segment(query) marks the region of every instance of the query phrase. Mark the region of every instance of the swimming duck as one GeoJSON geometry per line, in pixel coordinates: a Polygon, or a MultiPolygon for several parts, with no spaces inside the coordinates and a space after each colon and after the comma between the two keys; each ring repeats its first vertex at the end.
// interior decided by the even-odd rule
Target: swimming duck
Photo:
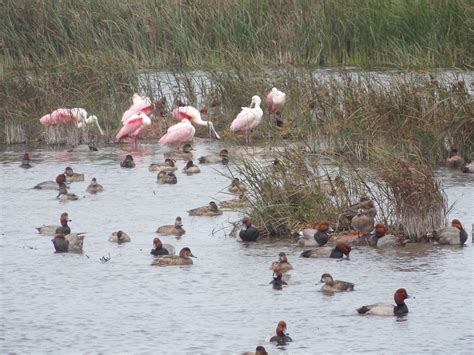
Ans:
{"type": "Polygon", "coordinates": [[[400,316],[404,315],[408,313],[408,309],[404,301],[405,299],[410,298],[405,289],[401,288],[396,291],[394,295],[396,306],[394,306],[391,304],[381,304],[383,303],[369,305],[360,307],[357,311],[360,314],[376,315],[385,316],[400,316]]]}
{"type": "Polygon", "coordinates": [[[288,342],[292,342],[293,341],[291,337],[285,332],[287,332],[286,323],[285,321],[280,321],[277,326],[276,331],[276,335],[271,338],[269,342],[276,342],[279,344],[284,344],[288,342]]]}
{"type": "Polygon", "coordinates": [[[323,288],[322,286],[321,291],[330,293],[346,291],[353,291],[354,289],[354,284],[352,283],[347,282],[338,280],[333,280],[332,276],[328,273],[324,273],[321,277],[320,283],[324,283],[323,288]]]}
{"type": "Polygon", "coordinates": [[[73,169],[70,167],[66,167],[64,174],[65,174],[66,178],[66,182],[71,183],[71,182],[75,182],[84,181],[84,174],[74,173],[73,169]]]}
{"type": "Polygon", "coordinates": [[[281,290],[283,287],[283,285],[288,285],[287,282],[286,282],[282,280],[282,275],[283,277],[282,271],[277,268],[274,271],[273,279],[270,283],[274,289],[281,290]]]}
{"type": "Polygon", "coordinates": [[[193,153],[191,152],[192,148],[191,144],[187,143],[183,146],[182,151],[173,151],[164,153],[165,158],[171,158],[183,160],[191,160],[193,156],[193,153]]]}
{"type": "Polygon", "coordinates": [[[189,210],[188,212],[190,216],[215,216],[222,215],[223,213],[218,207],[216,203],[212,201],[210,201],[208,206],[205,206],[189,210]]]}
{"type": "Polygon", "coordinates": [[[401,246],[402,244],[396,236],[392,235],[387,235],[387,229],[384,224],[377,224],[375,227],[374,233],[371,234],[368,239],[368,245],[379,248],[401,246]]]}
{"type": "Polygon", "coordinates": [[[177,170],[177,168],[175,165],[175,161],[169,158],[166,158],[164,162],[165,163],[154,163],[150,164],[149,169],[149,171],[158,171],[173,172],[177,170]]]}
{"type": "Polygon", "coordinates": [[[447,167],[454,168],[461,168],[464,164],[464,160],[459,154],[457,150],[458,149],[453,148],[449,153],[446,163],[447,167]]]}
{"type": "Polygon", "coordinates": [[[65,235],[61,228],[58,228],[55,232],[54,237],[52,240],[53,245],[57,253],[61,253],[68,252],[69,242],[65,237],[65,235]]]}
{"type": "Polygon", "coordinates": [[[219,152],[218,156],[212,155],[208,155],[199,157],[198,160],[200,164],[220,164],[227,165],[229,161],[228,157],[229,153],[227,149],[223,149],[219,152]]]}
{"type": "Polygon", "coordinates": [[[268,355],[268,353],[264,347],[262,346],[257,346],[255,352],[246,352],[241,355],[268,355]]]}
{"type": "Polygon", "coordinates": [[[345,255],[347,259],[349,259],[349,255],[351,251],[351,247],[348,244],[340,242],[341,243],[337,243],[335,248],[331,251],[331,253],[329,257],[332,258],[342,259],[344,256],[345,255]]]}
{"type": "Polygon", "coordinates": [[[97,183],[97,181],[95,177],[93,178],[92,178],[91,182],[87,188],[86,187],[86,192],[93,194],[104,191],[103,190],[103,186],[97,183]]]}
{"type": "Polygon", "coordinates": [[[225,208],[232,209],[249,207],[252,205],[251,204],[247,197],[246,197],[244,193],[241,193],[238,198],[220,202],[219,205],[221,208],[225,208]]]}
{"type": "Polygon", "coordinates": [[[458,219],[453,219],[450,226],[442,228],[438,231],[433,232],[433,237],[439,244],[446,245],[463,245],[466,241],[468,237],[467,233],[458,219]]]}
{"type": "Polygon", "coordinates": [[[157,231],[156,232],[161,234],[165,234],[169,235],[169,234],[177,236],[181,236],[185,234],[185,230],[183,228],[182,219],[179,215],[175,220],[175,224],[173,225],[166,225],[158,227],[157,231]]]}
{"type": "Polygon", "coordinates": [[[79,233],[65,234],[63,228],[58,228],[52,241],[57,253],[71,252],[82,253],[83,249],[83,243],[84,237],[83,233],[79,233]]]}
{"type": "Polygon", "coordinates": [[[135,163],[132,156],[130,155],[126,155],[125,159],[120,163],[120,166],[124,168],[133,168],[135,167],[135,163]]]}
{"type": "Polygon", "coordinates": [[[65,236],[69,243],[68,248],[68,252],[71,252],[82,253],[83,249],[83,242],[85,237],[83,234],[85,233],[70,233],[65,236]]]}
{"type": "Polygon", "coordinates": [[[234,178],[229,186],[228,191],[234,194],[238,194],[239,195],[244,192],[246,191],[246,189],[245,184],[242,183],[239,178],[234,178]]]}
{"type": "Polygon", "coordinates": [[[60,219],[60,224],[62,225],[44,225],[41,227],[36,227],[36,230],[41,234],[54,236],[58,228],[62,228],[63,233],[67,235],[71,233],[70,227],[68,226],[68,222],[71,221],[68,216],[68,213],[65,212],[61,214],[60,219]]]}
{"type": "Polygon", "coordinates": [[[162,244],[161,240],[158,238],[154,238],[153,241],[154,248],[150,251],[150,254],[156,256],[175,255],[175,251],[174,247],[168,244],[162,244]]]}
{"type": "Polygon", "coordinates": [[[279,270],[283,273],[293,269],[293,267],[288,261],[287,255],[283,252],[280,252],[279,255],[279,259],[277,262],[273,262],[272,264],[272,268],[275,272],[275,270],[279,270]]]}
{"type": "Polygon", "coordinates": [[[42,182],[34,186],[34,189],[56,190],[60,190],[59,189],[60,186],[66,187],[66,178],[65,174],[60,174],[56,177],[56,181],[48,181],[42,182]]]}
{"type": "Polygon", "coordinates": [[[128,234],[120,230],[116,232],[114,232],[109,236],[108,240],[111,242],[115,242],[119,244],[129,242],[131,241],[131,239],[128,234]]]}
{"type": "Polygon", "coordinates": [[[82,145],[78,145],[67,150],[67,152],[83,152],[98,151],[98,150],[95,146],[84,144],[80,144],[82,145]]]}
{"type": "Polygon", "coordinates": [[[370,215],[363,214],[363,210],[359,209],[356,216],[353,217],[351,221],[351,225],[358,233],[358,234],[362,233],[362,235],[365,235],[372,231],[374,226],[374,218],[369,216],[370,215]]]}
{"type": "Polygon", "coordinates": [[[243,227],[241,231],[239,232],[239,236],[242,241],[249,242],[253,242],[257,241],[258,238],[260,233],[258,229],[252,225],[251,220],[249,217],[244,217],[242,221],[243,227]]]}
{"type": "Polygon", "coordinates": [[[30,159],[30,158],[28,153],[24,153],[22,159],[22,163],[20,165],[21,168],[25,168],[26,169],[31,168],[30,159]]]}
{"type": "Polygon", "coordinates": [[[190,249],[190,248],[186,247],[181,249],[179,256],[173,255],[165,256],[153,261],[152,265],[162,266],[175,265],[189,265],[193,264],[193,262],[191,258],[195,258],[190,249]]]}
{"type": "Polygon", "coordinates": [[[170,172],[160,171],[157,176],[157,183],[160,184],[175,184],[177,183],[177,179],[176,175],[172,172],[170,172]]]}
{"type": "Polygon", "coordinates": [[[316,233],[315,233],[313,237],[316,242],[318,246],[323,246],[328,243],[329,237],[328,233],[329,231],[330,223],[327,221],[323,221],[318,224],[318,228],[316,233]]]}
{"type": "Polygon", "coordinates": [[[198,166],[194,165],[193,161],[191,160],[189,160],[186,165],[183,169],[183,172],[187,174],[188,175],[194,174],[196,173],[200,173],[200,170],[198,166]]]}
{"type": "Polygon", "coordinates": [[[79,198],[78,196],[73,193],[69,193],[66,187],[60,187],[59,190],[59,192],[56,198],[60,200],[61,201],[69,201],[78,200],[79,198]]]}
{"type": "MultiPolygon", "coordinates": [[[[301,237],[297,244],[307,247],[310,246],[322,247],[328,243],[330,237],[328,233],[329,233],[330,223],[327,221],[321,221],[318,225],[317,230],[313,229],[305,229],[300,233],[301,237]]],[[[306,250],[302,252],[300,256],[305,257],[310,257],[313,253],[317,251],[317,249],[312,249],[310,250],[306,250]]]]}

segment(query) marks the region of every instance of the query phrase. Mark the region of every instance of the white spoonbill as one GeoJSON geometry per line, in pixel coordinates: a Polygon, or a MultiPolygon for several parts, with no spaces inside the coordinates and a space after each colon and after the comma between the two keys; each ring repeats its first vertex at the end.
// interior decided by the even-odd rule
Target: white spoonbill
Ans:
{"type": "Polygon", "coordinates": [[[189,119],[184,119],[180,122],[168,128],[167,132],[159,141],[160,146],[167,145],[178,145],[191,140],[194,136],[195,132],[195,129],[191,123],[189,119]]]}
{"type": "Polygon", "coordinates": [[[246,136],[246,143],[248,144],[250,140],[250,131],[256,127],[260,122],[264,113],[260,107],[261,101],[260,96],[254,95],[252,99],[250,107],[242,107],[242,110],[233,121],[230,126],[230,130],[234,132],[244,132],[246,136]]]}
{"type": "Polygon", "coordinates": [[[135,145],[136,143],[137,137],[146,127],[151,125],[151,120],[148,115],[143,112],[139,112],[128,118],[124,123],[123,121],[123,126],[117,134],[116,137],[119,141],[126,138],[132,138],[135,145]]]}
{"type": "Polygon", "coordinates": [[[270,113],[278,113],[281,111],[284,106],[286,102],[286,94],[275,87],[273,87],[266,97],[266,104],[270,113]]]}
{"type": "Polygon", "coordinates": [[[40,118],[40,122],[44,125],[49,125],[54,126],[60,124],[70,125],[74,125],[79,128],[83,128],[92,123],[95,123],[101,135],[104,135],[104,133],[99,125],[97,116],[93,115],[89,116],[88,115],[86,110],[82,108],[76,108],[68,109],[64,108],[60,108],[40,118]]]}
{"type": "Polygon", "coordinates": [[[181,121],[185,119],[189,120],[197,125],[203,126],[207,126],[211,134],[215,136],[216,139],[220,139],[220,137],[214,128],[212,121],[206,121],[202,119],[201,114],[199,110],[192,106],[180,106],[175,108],[172,112],[172,117],[176,119],[181,121]]]}

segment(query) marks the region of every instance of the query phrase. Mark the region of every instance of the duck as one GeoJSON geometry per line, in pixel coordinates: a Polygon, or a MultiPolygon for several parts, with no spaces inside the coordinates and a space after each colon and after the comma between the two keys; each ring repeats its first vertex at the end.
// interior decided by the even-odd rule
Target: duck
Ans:
{"type": "Polygon", "coordinates": [[[262,346],[257,346],[255,352],[246,352],[241,355],[268,355],[268,353],[264,347],[262,346]]]}
{"type": "Polygon", "coordinates": [[[194,174],[196,173],[200,173],[200,170],[198,166],[194,165],[193,161],[191,160],[189,160],[186,165],[183,169],[183,172],[187,174],[188,175],[194,174]]]}
{"type": "Polygon", "coordinates": [[[51,240],[57,253],[72,252],[78,253],[82,253],[83,249],[84,233],[75,233],[65,234],[63,228],[58,228],[55,233],[54,238],[51,240]]]}
{"type": "Polygon", "coordinates": [[[403,245],[396,236],[387,234],[387,229],[384,224],[377,224],[375,227],[374,232],[369,236],[368,241],[368,245],[379,248],[394,247],[403,245]]]}
{"type": "Polygon", "coordinates": [[[347,244],[342,242],[336,244],[335,248],[331,251],[330,258],[343,259],[345,255],[348,261],[349,259],[349,255],[351,251],[351,247],[347,244]]]}
{"type": "Polygon", "coordinates": [[[313,235],[313,237],[317,244],[317,246],[322,246],[326,245],[329,240],[329,235],[328,235],[330,224],[331,223],[327,221],[323,221],[318,224],[317,232],[313,235]]]}
{"type": "Polygon", "coordinates": [[[248,199],[245,195],[244,193],[240,193],[238,198],[220,202],[219,205],[222,208],[232,209],[250,207],[251,205],[250,201],[248,199]]]}
{"type": "Polygon", "coordinates": [[[242,193],[246,191],[246,189],[245,185],[241,182],[239,178],[234,178],[228,188],[228,191],[234,194],[240,195],[242,193]]]}
{"type": "Polygon", "coordinates": [[[132,155],[126,155],[125,159],[120,163],[120,166],[123,168],[133,168],[135,167],[135,163],[133,159],[132,155]]]}
{"type": "Polygon", "coordinates": [[[375,218],[377,211],[375,207],[374,201],[367,196],[361,196],[358,203],[352,205],[344,211],[339,220],[339,225],[345,228],[349,228],[353,218],[358,215],[360,209],[362,210],[362,214],[371,218],[375,218]]]}
{"type": "Polygon", "coordinates": [[[67,235],[71,233],[71,230],[67,223],[71,221],[72,220],[70,220],[67,212],[63,212],[60,217],[60,224],[62,225],[44,225],[41,227],[36,227],[36,231],[37,230],[39,234],[54,236],[58,228],[62,228],[63,233],[67,235]]]}
{"type": "Polygon", "coordinates": [[[183,145],[182,151],[173,151],[164,153],[165,158],[171,158],[183,160],[191,160],[193,157],[193,153],[190,151],[194,149],[192,148],[191,144],[187,143],[183,145]]]}
{"type": "Polygon", "coordinates": [[[168,158],[167,157],[163,163],[154,163],[150,164],[149,169],[150,172],[158,171],[173,172],[177,170],[177,168],[175,165],[175,161],[172,159],[168,158]]]}
{"type": "Polygon", "coordinates": [[[283,287],[283,285],[288,285],[287,282],[283,281],[282,278],[283,275],[281,270],[277,268],[274,270],[273,279],[270,283],[274,289],[281,290],[283,287]]]}
{"type": "Polygon", "coordinates": [[[73,169],[70,167],[66,167],[64,173],[66,177],[66,182],[70,183],[73,182],[77,182],[84,181],[84,174],[74,173],[73,169]]]}
{"type": "Polygon", "coordinates": [[[324,273],[321,277],[320,283],[324,283],[323,288],[322,286],[321,291],[330,293],[348,291],[353,291],[354,289],[354,284],[352,283],[347,282],[338,280],[333,280],[333,277],[328,273],[324,273]]]}
{"type": "Polygon", "coordinates": [[[130,236],[126,233],[120,230],[116,232],[114,232],[108,237],[108,241],[113,242],[120,244],[128,242],[131,242],[131,240],[130,236]]]}
{"type": "Polygon", "coordinates": [[[65,236],[69,243],[68,248],[68,252],[82,253],[83,251],[83,245],[84,237],[85,239],[84,233],[70,233],[65,236]]]}
{"type": "Polygon", "coordinates": [[[174,235],[179,237],[185,234],[185,230],[183,228],[182,219],[179,215],[175,220],[175,224],[173,225],[166,225],[158,227],[156,231],[156,233],[164,234],[169,235],[174,235]]]}
{"type": "Polygon", "coordinates": [[[38,184],[33,187],[34,189],[53,190],[59,190],[60,185],[61,186],[66,187],[66,175],[64,174],[60,174],[56,177],[56,181],[45,181],[38,184]]]}
{"type": "MultiPolygon", "coordinates": [[[[330,236],[329,235],[330,222],[326,221],[321,221],[318,225],[316,230],[314,229],[304,229],[301,233],[301,237],[297,244],[307,247],[310,246],[319,248],[325,246],[329,240],[330,236]]],[[[301,257],[310,257],[318,249],[309,249],[311,250],[306,250],[301,253],[301,257]]]]}
{"type": "Polygon", "coordinates": [[[452,168],[461,168],[464,164],[464,160],[458,152],[458,150],[454,148],[453,147],[449,153],[446,163],[447,167],[452,168]]]}
{"type": "Polygon", "coordinates": [[[154,247],[150,252],[151,255],[156,256],[175,255],[175,250],[173,246],[169,244],[163,244],[159,238],[155,237],[153,240],[153,245],[154,247]]]}
{"type": "Polygon", "coordinates": [[[198,162],[201,164],[220,164],[227,165],[229,161],[228,157],[229,153],[227,149],[221,149],[218,155],[216,156],[214,155],[210,155],[202,156],[198,158],[198,162]]]}
{"type": "Polygon", "coordinates": [[[366,235],[373,230],[374,226],[374,217],[372,217],[368,215],[363,213],[363,209],[359,208],[356,216],[353,217],[351,221],[351,225],[358,233],[359,234],[366,235]]]}
{"type": "Polygon", "coordinates": [[[360,314],[374,315],[387,316],[402,316],[408,313],[408,308],[405,303],[405,299],[410,298],[405,288],[400,288],[395,292],[394,297],[396,305],[379,303],[370,305],[363,306],[357,309],[357,312],[360,314]]]}
{"type": "Polygon", "coordinates": [[[279,344],[284,344],[288,342],[292,342],[293,341],[291,337],[286,333],[287,331],[287,326],[285,321],[280,321],[277,326],[276,331],[276,335],[270,338],[270,342],[276,342],[279,344]]]}
{"type": "Polygon", "coordinates": [[[78,196],[73,193],[69,193],[66,187],[60,187],[59,190],[59,192],[56,198],[60,200],[61,201],[69,201],[78,200],[79,198],[78,196]]]}
{"type": "Polygon", "coordinates": [[[152,262],[152,265],[162,266],[181,265],[189,265],[193,264],[193,262],[191,258],[195,258],[195,257],[192,253],[189,247],[185,247],[180,250],[179,256],[174,255],[170,255],[162,257],[152,262]]]}
{"type": "Polygon", "coordinates": [[[65,235],[61,228],[57,228],[56,232],[55,230],[54,238],[51,240],[55,249],[56,253],[63,253],[68,252],[69,245],[69,241],[65,238],[65,235]]]}
{"type": "Polygon", "coordinates": [[[260,234],[259,229],[253,226],[250,218],[246,216],[242,219],[242,223],[243,227],[239,234],[240,239],[245,242],[254,242],[258,240],[260,234]]]}
{"type": "Polygon", "coordinates": [[[22,163],[20,165],[21,168],[23,168],[27,169],[32,167],[30,163],[30,158],[28,153],[24,153],[22,157],[22,163]]]}
{"type": "Polygon", "coordinates": [[[288,262],[288,258],[286,254],[287,253],[281,252],[279,254],[279,259],[277,262],[273,262],[272,264],[272,268],[275,272],[275,270],[279,270],[284,273],[293,269],[293,266],[288,262]]]}
{"type": "Polygon", "coordinates": [[[451,222],[451,226],[445,227],[437,231],[433,231],[433,237],[435,241],[442,245],[464,245],[468,237],[467,233],[458,219],[453,219],[451,222]]]}
{"type": "Polygon", "coordinates": [[[177,183],[177,179],[176,175],[172,172],[160,171],[157,175],[157,183],[160,184],[175,184],[177,183]]]}
{"type": "Polygon", "coordinates": [[[103,186],[97,183],[97,179],[95,177],[93,178],[92,178],[91,182],[87,188],[86,187],[86,192],[90,193],[91,194],[95,194],[103,191],[103,186]]]}
{"type": "Polygon", "coordinates": [[[67,152],[89,152],[94,151],[94,152],[98,151],[98,148],[94,146],[85,144],[81,144],[67,150],[67,152]]]}
{"type": "Polygon", "coordinates": [[[216,203],[212,201],[210,201],[208,206],[205,206],[189,210],[188,213],[191,216],[215,216],[222,215],[223,213],[218,207],[216,203]]]}

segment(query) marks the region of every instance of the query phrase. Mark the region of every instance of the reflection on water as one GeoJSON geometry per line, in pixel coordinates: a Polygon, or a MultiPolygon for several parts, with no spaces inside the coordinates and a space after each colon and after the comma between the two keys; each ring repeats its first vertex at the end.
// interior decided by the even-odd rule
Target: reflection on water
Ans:
{"type": "MultiPolygon", "coordinates": [[[[187,176],[178,170],[178,185],[157,185],[156,174],[148,171],[149,163],[163,160],[161,149],[154,145],[143,145],[133,152],[137,165],[136,169],[121,169],[118,164],[129,151],[126,147],[108,147],[96,152],[72,153],[39,149],[31,151],[33,169],[25,170],[18,168],[21,147],[7,147],[1,157],[2,227],[0,249],[2,264],[2,301],[1,324],[2,352],[64,352],[66,346],[69,352],[186,353],[242,353],[263,344],[271,353],[305,354],[318,353],[369,352],[378,353],[473,352],[473,249],[471,244],[463,248],[415,246],[400,250],[383,251],[360,247],[354,249],[348,262],[299,258],[300,248],[286,242],[246,244],[225,236],[223,228],[240,217],[233,211],[217,217],[189,217],[185,211],[207,204],[212,197],[221,200],[234,198],[224,193],[228,180],[213,169],[225,172],[224,166],[203,166],[199,175],[187,176]],[[150,266],[152,259],[149,254],[158,225],[171,224],[180,214],[186,233],[179,241],[172,236],[161,236],[162,242],[172,244],[177,250],[188,245],[197,257],[192,266],[159,268],[150,266]],[[66,211],[70,214],[72,232],[87,232],[83,255],[55,254],[49,237],[37,235],[33,227],[58,222],[59,214],[66,211]],[[394,290],[404,286],[415,298],[407,301],[410,312],[404,319],[359,316],[355,310],[359,306],[376,302],[392,302],[394,290]],[[30,190],[36,183],[54,178],[67,165],[86,175],[86,181],[71,184],[71,191],[80,196],[81,200],[63,203],[56,201],[54,192],[30,190]],[[272,280],[271,262],[277,260],[279,251],[285,252],[295,267],[284,290],[274,290],[268,282],[272,280]],[[330,272],[335,278],[355,283],[355,291],[329,297],[321,292],[320,275],[330,272]],[[294,342],[279,350],[267,341],[280,320],[285,320],[294,342]],[[110,233],[120,229],[131,235],[131,243],[119,245],[106,241],[110,233]],[[83,192],[94,175],[105,188],[103,193],[91,196],[83,192]],[[105,255],[111,259],[104,263],[99,260],[105,255]]],[[[443,180],[451,203],[457,202],[451,214],[461,219],[469,230],[473,221],[472,177],[441,169],[438,173],[443,180]]],[[[220,149],[216,144],[198,145],[196,156],[220,149]]]]}

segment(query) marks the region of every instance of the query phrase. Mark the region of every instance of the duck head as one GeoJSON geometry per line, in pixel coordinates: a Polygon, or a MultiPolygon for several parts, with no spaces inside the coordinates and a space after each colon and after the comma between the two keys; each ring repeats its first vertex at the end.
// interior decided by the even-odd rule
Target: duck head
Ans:
{"type": "Polygon", "coordinates": [[[97,185],[97,180],[94,176],[91,181],[92,186],[93,185],[97,185]]]}
{"type": "Polygon", "coordinates": [[[74,174],[74,172],[72,168],[70,167],[66,167],[65,170],[64,174],[67,176],[73,176],[74,174]]]}
{"type": "Polygon", "coordinates": [[[178,217],[176,217],[175,222],[175,226],[178,230],[179,229],[183,227],[182,220],[182,219],[179,215],[178,217]]]}
{"type": "Polygon", "coordinates": [[[242,220],[242,224],[246,226],[246,227],[250,227],[251,225],[251,220],[250,218],[246,216],[246,218],[245,216],[242,220]]]}
{"type": "Polygon", "coordinates": [[[380,238],[386,235],[387,230],[384,224],[379,224],[375,225],[375,234],[377,238],[380,238]]]}
{"type": "Polygon", "coordinates": [[[194,166],[193,161],[191,160],[189,160],[186,165],[185,168],[186,169],[188,169],[194,166]]]}
{"type": "Polygon", "coordinates": [[[452,227],[454,227],[460,230],[464,229],[463,228],[462,224],[461,223],[458,219],[453,219],[451,222],[452,227]]]}
{"type": "Polygon", "coordinates": [[[24,161],[29,161],[30,159],[29,155],[28,153],[24,153],[22,159],[24,161]]]}
{"type": "Polygon", "coordinates": [[[351,251],[351,247],[347,244],[342,242],[336,244],[336,249],[337,249],[343,253],[348,258],[351,251]]]}
{"type": "Polygon", "coordinates": [[[285,321],[280,321],[277,326],[276,331],[276,335],[279,337],[283,337],[287,335],[287,326],[285,321]]]}
{"type": "Polygon", "coordinates": [[[179,257],[184,258],[189,258],[191,257],[196,258],[192,253],[190,249],[191,248],[185,247],[180,250],[179,257]]]}
{"type": "Polygon", "coordinates": [[[218,207],[216,203],[214,201],[210,201],[212,202],[209,202],[209,206],[211,211],[213,212],[217,212],[218,211],[218,207]]]}
{"type": "Polygon", "coordinates": [[[129,162],[133,162],[133,158],[132,155],[126,155],[125,160],[125,161],[129,162]]]}
{"type": "Polygon", "coordinates": [[[54,238],[65,238],[64,228],[60,227],[56,229],[55,232],[54,238]]]}
{"type": "Polygon", "coordinates": [[[119,242],[123,239],[123,231],[119,230],[116,235],[117,235],[117,238],[119,242]]]}
{"type": "Polygon", "coordinates": [[[171,167],[174,167],[175,166],[174,162],[175,164],[175,161],[169,158],[166,158],[165,161],[165,165],[167,165],[171,167]]]}
{"type": "Polygon", "coordinates": [[[222,157],[227,157],[229,154],[228,150],[224,148],[225,149],[221,149],[219,153],[219,156],[222,157]]]}
{"type": "Polygon", "coordinates": [[[324,273],[321,277],[321,278],[320,282],[328,285],[332,285],[334,280],[333,279],[331,275],[327,273],[324,273]]]}
{"type": "Polygon", "coordinates": [[[66,180],[66,175],[64,174],[61,174],[57,175],[56,179],[56,183],[61,186],[62,185],[64,185],[66,180]]]}
{"type": "Polygon", "coordinates": [[[191,144],[187,143],[183,146],[182,151],[185,153],[190,153],[192,149],[192,148],[191,144]]]}
{"type": "Polygon", "coordinates": [[[256,348],[255,355],[268,355],[267,351],[266,350],[263,346],[257,346],[256,348]]]}
{"type": "Polygon", "coordinates": [[[411,297],[407,293],[406,289],[402,288],[401,288],[397,290],[394,295],[394,300],[397,305],[402,305],[404,304],[404,300],[411,297]]]}
{"type": "Polygon", "coordinates": [[[326,221],[323,221],[318,224],[318,231],[324,233],[328,232],[330,226],[330,222],[326,221]]]}
{"type": "Polygon", "coordinates": [[[160,239],[156,237],[156,238],[153,239],[153,245],[156,247],[154,248],[158,248],[158,249],[162,247],[162,243],[160,239]]]}
{"type": "Polygon", "coordinates": [[[68,216],[68,213],[65,212],[61,214],[60,218],[60,222],[62,226],[67,226],[68,222],[70,222],[71,221],[68,216]]]}
{"type": "Polygon", "coordinates": [[[284,252],[280,252],[279,255],[279,262],[282,263],[288,263],[288,259],[286,254],[284,252]]]}

